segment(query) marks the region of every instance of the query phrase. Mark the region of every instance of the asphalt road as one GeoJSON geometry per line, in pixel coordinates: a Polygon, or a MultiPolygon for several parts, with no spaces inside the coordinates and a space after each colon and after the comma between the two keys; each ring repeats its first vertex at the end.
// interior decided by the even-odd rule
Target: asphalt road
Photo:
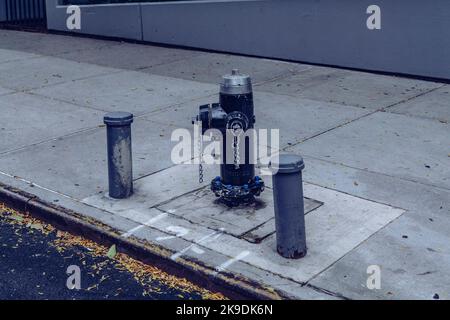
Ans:
{"type": "Polygon", "coordinates": [[[79,237],[55,229],[51,226],[5,207],[0,202],[0,299],[156,299],[187,299],[220,298],[220,294],[214,294],[192,284],[185,279],[176,278],[154,267],[143,264],[110,248],[106,248],[79,237]],[[66,273],[70,265],[80,269],[79,278],[72,272],[66,273]],[[69,277],[69,284],[76,284],[79,279],[80,289],[68,289],[67,282],[69,277]]]}

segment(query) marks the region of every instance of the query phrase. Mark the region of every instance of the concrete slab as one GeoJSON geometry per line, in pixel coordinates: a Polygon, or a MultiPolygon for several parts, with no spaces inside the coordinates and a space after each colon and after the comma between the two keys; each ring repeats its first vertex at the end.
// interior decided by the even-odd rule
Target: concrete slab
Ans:
{"type": "Polygon", "coordinates": [[[333,297],[300,285],[275,273],[252,266],[238,258],[229,256],[208,248],[204,245],[209,241],[216,240],[225,240],[227,236],[207,229],[203,229],[204,234],[195,230],[186,229],[180,225],[184,225],[188,228],[190,228],[186,221],[154,210],[155,219],[147,221],[149,227],[136,228],[132,229],[134,233],[129,236],[127,232],[121,236],[126,237],[144,239],[151,243],[161,245],[173,252],[171,258],[179,262],[184,261],[190,265],[193,261],[209,268],[210,268],[209,275],[210,279],[221,277],[229,278],[231,276],[235,279],[241,278],[251,281],[259,287],[264,288],[270,292],[281,291],[286,296],[296,299],[333,299],[333,297]],[[221,266],[221,270],[217,268],[221,266]]]}
{"type": "Polygon", "coordinates": [[[144,72],[183,79],[192,80],[210,83],[219,83],[223,74],[230,73],[232,69],[237,68],[243,73],[251,74],[254,83],[266,81],[289,75],[296,72],[310,68],[302,64],[285,62],[273,60],[212,53],[205,53],[185,60],[150,68],[143,70],[144,72]]]}
{"type": "Polygon", "coordinates": [[[408,117],[401,115],[379,112],[356,121],[289,149],[300,154],[307,155],[322,159],[328,159],[336,163],[342,163],[352,167],[381,173],[410,180],[450,189],[450,160],[448,148],[450,144],[450,125],[431,120],[408,117]]]}
{"type": "Polygon", "coordinates": [[[143,225],[138,226],[123,234],[121,236],[139,239],[144,239],[153,244],[161,245],[169,250],[173,252],[171,259],[179,262],[186,261],[189,265],[193,261],[207,267],[211,268],[210,275],[211,278],[220,277],[229,277],[246,279],[271,292],[281,291],[285,296],[295,299],[334,299],[334,297],[301,285],[276,273],[251,265],[240,259],[244,254],[232,256],[226,255],[218,251],[208,248],[207,244],[212,241],[226,241],[231,237],[225,234],[200,227],[192,228],[193,226],[185,220],[162,212],[155,209],[147,211],[148,217],[152,217],[143,225]]]}
{"type": "Polygon", "coordinates": [[[448,241],[450,225],[450,191],[390,176],[375,173],[305,156],[306,168],[304,172],[304,178],[326,187],[335,189],[364,198],[410,210],[400,218],[372,237],[310,283],[331,292],[342,293],[351,298],[360,299],[415,299],[419,298],[430,299],[436,292],[443,298],[448,290],[444,290],[448,285],[448,251],[439,249],[448,241]],[[382,290],[367,290],[366,283],[368,275],[366,272],[368,265],[378,264],[382,268],[382,290]],[[409,237],[404,239],[403,234],[409,237]]]}
{"type": "Polygon", "coordinates": [[[280,133],[281,147],[285,147],[337,127],[360,117],[368,113],[368,111],[353,107],[343,107],[333,103],[319,102],[313,100],[274,94],[259,92],[255,92],[255,104],[258,128],[279,129],[280,133]],[[295,121],[286,121],[287,117],[295,121]]]}
{"type": "MultiPolygon", "coordinates": [[[[195,82],[164,77],[131,71],[122,71],[124,72],[110,74],[99,77],[85,79],[80,81],[64,83],[59,85],[41,89],[34,91],[35,93],[84,106],[106,111],[128,111],[138,115],[150,112],[179,103],[210,94],[216,87],[212,85],[195,82]]],[[[79,64],[83,66],[93,66],[86,64],[79,64]]],[[[102,68],[96,66],[93,68],[102,68]]]]}
{"type": "MultiPolygon", "coordinates": [[[[91,130],[63,137],[11,153],[0,157],[0,171],[13,174],[55,191],[68,195],[77,199],[81,199],[107,189],[106,137],[105,128],[97,128],[91,130]]],[[[133,125],[133,155],[134,177],[136,178],[156,172],[169,167],[173,165],[170,158],[171,149],[170,136],[173,128],[143,120],[136,119],[133,125]]]]}
{"type": "Polygon", "coordinates": [[[438,89],[423,95],[405,103],[402,103],[387,110],[390,112],[426,118],[433,119],[443,122],[450,123],[450,85],[446,85],[438,89]]]}
{"type": "Polygon", "coordinates": [[[294,261],[284,259],[276,254],[274,235],[267,239],[258,247],[251,247],[239,241],[233,239],[228,242],[224,240],[208,243],[207,247],[230,254],[245,250],[253,253],[242,260],[266,270],[275,270],[279,274],[299,282],[306,282],[327,267],[339,259],[381,228],[402,214],[404,210],[393,208],[343,194],[330,190],[311,185],[305,185],[305,196],[323,201],[324,205],[315,210],[314,213],[306,216],[308,255],[303,259],[294,261]]]}
{"type": "Polygon", "coordinates": [[[449,290],[450,278],[448,274],[448,267],[450,263],[450,253],[448,249],[449,238],[448,231],[449,226],[448,222],[443,224],[441,219],[420,221],[410,215],[423,216],[422,212],[413,213],[408,212],[365,242],[316,278],[311,281],[312,285],[339,293],[345,292],[346,296],[353,299],[419,299],[432,300],[436,293],[443,300],[450,299],[449,290]],[[381,268],[381,289],[369,290],[366,285],[368,276],[367,269],[371,265],[376,265],[381,268]]]}
{"type": "MultiPolygon", "coordinates": [[[[263,129],[279,129],[281,146],[284,147],[311,137],[346,123],[367,114],[370,111],[354,107],[316,101],[312,100],[258,91],[254,93],[254,98],[256,121],[256,128],[263,129]],[[296,121],[287,121],[287,118],[291,119],[296,121]]],[[[209,97],[191,101],[173,107],[147,116],[146,118],[156,122],[173,125],[182,128],[192,128],[191,120],[198,112],[198,107],[203,104],[218,102],[218,94],[209,97]]],[[[220,88],[216,88],[217,93],[220,88]]]]}
{"type": "MultiPolygon", "coordinates": [[[[227,233],[239,238],[252,242],[260,242],[275,232],[275,227],[273,219],[274,215],[273,196],[269,188],[258,197],[255,203],[249,206],[234,208],[230,208],[219,202],[218,200],[208,187],[178,198],[158,207],[160,209],[164,211],[183,218],[194,224],[204,225],[211,229],[219,231],[223,229],[227,233]]],[[[310,199],[305,199],[305,215],[321,206],[323,203],[310,199]]]]}
{"type": "MultiPolygon", "coordinates": [[[[276,252],[273,235],[259,244],[253,244],[230,235],[232,229],[226,229],[214,225],[210,218],[202,221],[191,221],[194,216],[186,213],[187,206],[181,209],[174,204],[184,196],[159,207],[164,212],[158,212],[153,209],[139,210],[129,210],[126,214],[128,219],[137,219],[146,226],[171,233],[172,237],[166,238],[152,239],[163,243],[167,240],[179,237],[193,242],[201,248],[205,247],[230,257],[240,257],[239,260],[297,282],[304,283],[333,263],[381,228],[402,214],[404,210],[393,208],[309,184],[305,184],[305,195],[311,198],[320,199],[325,204],[306,216],[309,253],[306,258],[298,260],[289,260],[279,257],[276,252]]],[[[214,208],[213,202],[207,196],[190,204],[197,207],[203,206],[205,211],[209,208],[214,208]]],[[[194,248],[191,246],[187,248],[181,248],[172,258],[176,260],[194,248]]],[[[127,236],[133,235],[139,237],[143,231],[141,227],[139,230],[131,230],[127,236]]],[[[220,271],[220,261],[216,264],[220,271]]]]}
{"type": "Polygon", "coordinates": [[[178,197],[209,185],[212,179],[216,176],[218,171],[211,168],[205,169],[204,174],[204,183],[198,183],[198,165],[185,164],[183,165],[176,165],[156,173],[137,179],[134,183],[134,193],[130,198],[118,200],[111,199],[107,194],[99,194],[91,196],[83,200],[84,203],[94,206],[103,208],[111,212],[118,213],[126,212],[130,210],[134,211],[148,209],[172,199],[178,197]]]}
{"type": "MultiPolygon", "coordinates": [[[[275,233],[276,231],[275,223],[275,219],[276,218],[272,217],[264,223],[255,228],[248,231],[244,233],[241,237],[247,241],[254,243],[259,243],[275,233]]],[[[304,197],[304,209],[305,215],[313,213],[313,211],[323,205],[323,202],[317,200],[304,197]]],[[[269,197],[273,197],[272,190],[266,189],[269,193],[269,197]]],[[[274,211],[273,206],[273,202],[270,202],[272,212],[272,216],[274,211]]],[[[263,197],[267,197],[267,195],[263,195],[263,197]]]]}
{"type": "Polygon", "coordinates": [[[92,65],[73,62],[53,57],[43,57],[41,58],[30,59],[0,64],[0,83],[3,87],[22,91],[35,89],[66,82],[108,73],[117,72],[117,69],[108,68],[92,65]]]}
{"type": "Polygon", "coordinates": [[[30,59],[33,58],[40,57],[40,55],[25,52],[21,51],[13,50],[0,49],[0,63],[5,63],[18,60],[30,59]]]}
{"type": "MultiPolygon", "coordinates": [[[[37,44],[45,37],[41,33],[31,32],[26,32],[10,30],[6,30],[2,29],[0,32],[0,48],[3,49],[22,51],[26,52],[25,48],[37,47],[32,51],[38,50],[39,46],[37,44]]],[[[36,51],[31,53],[37,53],[36,51]]],[[[47,37],[50,38],[54,37],[47,37]]]]}
{"type": "Polygon", "coordinates": [[[3,95],[14,92],[14,91],[1,87],[0,88],[0,96],[3,95]]]}
{"type": "Polygon", "coordinates": [[[218,277],[239,279],[239,278],[254,282],[253,288],[257,286],[266,290],[272,293],[277,292],[281,292],[284,297],[289,297],[293,299],[335,299],[335,297],[303,286],[299,284],[272,272],[250,265],[246,261],[241,261],[239,256],[229,256],[208,248],[204,244],[212,240],[220,240],[227,241],[226,236],[219,234],[211,233],[211,231],[205,230],[205,235],[201,237],[202,233],[192,232],[185,233],[184,228],[179,226],[179,231],[183,230],[184,236],[180,237],[180,233],[176,234],[174,232],[176,228],[171,223],[179,222],[182,224],[187,222],[175,220],[169,216],[167,218],[157,220],[165,223],[159,226],[160,229],[166,224],[168,229],[161,231],[156,228],[142,228],[136,231],[136,237],[145,239],[151,243],[163,244],[164,248],[170,248],[174,253],[171,257],[181,263],[184,262],[190,265],[194,261],[210,268],[209,274],[210,280],[218,277]],[[191,237],[191,241],[184,240],[191,237]]]}
{"type": "Polygon", "coordinates": [[[277,80],[258,86],[257,90],[267,91],[277,93],[283,93],[295,96],[307,98],[315,100],[354,106],[371,109],[378,109],[386,107],[427,92],[442,85],[438,83],[422,81],[391,76],[387,76],[351,71],[339,70],[332,68],[314,66],[291,76],[277,80]]]}
{"type": "Polygon", "coordinates": [[[117,68],[121,69],[136,70],[152,67],[189,58],[201,54],[200,52],[171,48],[148,45],[125,43],[118,43],[114,45],[100,47],[86,50],[66,52],[58,55],[58,57],[69,60],[117,68]]]}
{"type": "MultiPolygon", "coordinates": [[[[450,203],[446,208],[446,203],[450,201],[450,190],[432,187],[419,183],[391,176],[354,168],[340,164],[325,160],[304,156],[306,166],[303,172],[303,176],[305,180],[329,188],[370,200],[381,203],[410,210],[422,212],[424,219],[433,218],[437,218],[444,219],[446,211],[444,209],[450,210],[450,203]]],[[[266,184],[269,184],[271,180],[265,179],[266,184]]],[[[448,218],[450,224],[450,215],[448,218]]]]}
{"type": "MultiPolygon", "coordinates": [[[[193,223],[209,221],[215,229],[225,228],[235,236],[241,236],[249,242],[259,242],[274,233],[275,229],[273,214],[273,202],[271,190],[264,192],[256,204],[250,207],[234,209],[228,208],[217,202],[215,197],[210,190],[210,181],[220,173],[218,166],[205,168],[203,184],[198,182],[198,165],[177,165],[167,169],[137,180],[134,185],[134,193],[129,199],[116,200],[112,199],[106,194],[97,194],[82,200],[85,203],[115,213],[138,222],[143,223],[150,218],[140,212],[164,203],[170,201],[171,209],[164,209],[175,215],[179,215],[193,223]],[[210,207],[204,207],[204,202],[212,203],[210,207]],[[141,216],[145,217],[137,220],[141,216]]],[[[321,202],[311,199],[305,199],[305,215],[321,206],[321,202]]]]}
{"type": "Polygon", "coordinates": [[[0,97],[0,107],[3,112],[0,122],[0,129],[3,137],[0,141],[0,154],[12,150],[21,148],[30,145],[79,131],[85,129],[95,127],[103,123],[103,114],[97,111],[85,108],[39,96],[23,93],[16,93],[0,97]],[[41,117],[45,114],[45,118],[41,117]]]}
{"type": "Polygon", "coordinates": [[[74,52],[115,45],[120,44],[120,42],[86,38],[87,37],[76,37],[69,35],[46,34],[33,32],[27,32],[8,30],[0,30],[0,48],[5,49],[19,51],[26,53],[36,54],[40,55],[51,56],[68,52],[74,52]]]}

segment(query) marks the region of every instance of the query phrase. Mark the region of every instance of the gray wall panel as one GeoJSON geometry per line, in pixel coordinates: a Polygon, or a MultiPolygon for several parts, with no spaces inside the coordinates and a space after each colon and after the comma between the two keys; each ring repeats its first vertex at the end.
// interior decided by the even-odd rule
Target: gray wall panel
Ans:
{"type": "MultiPolygon", "coordinates": [[[[422,1],[418,0],[254,0],[193,1],[111,5],[82,6],[82,33],[112,36],[207,49],[347,67],[431,77],[450,79],[450,2],[445,0],[422,1]],[[366,10],[370,4],[380,5],[382,12],[382,30],[369,30],[366,26],[367,15],[366,10]]],[[[48,24],[50,29],[67,31],[65,25],[65,7],[55,7],[56,0],[48,0],[48,24]]]]}
{"type": "Polygon", "coordinates": [[[202,48],[310,62],[381,71],[395,72],[450,79],[450,2],[443,0],[434,0],[429,2],[417,0],[266,0],[242,1],[214,1],[191,3],[142,4],[144,40],[149,41],[190,46],[202,48]],[[366,26],[367,15],[366,10],[370,4],[380,5],[382,12],[382,30],[369,30],[366,26]]]}
{"type": "Polygon", "coordinates": [[[47,6],[48,28],[52,30],[67,31],[79,33],[106,36],[124,38],[138,40],[142,39],[140,4],[116,4],[94,5],[81,5],[81,30],[68,30],[66,26],[66,20],[68,16],[66,13],[67,6],[58,6],[59,0],[47,0],[47,6]]]}
{"type": "Polygon", "coordinates": [[[6,19],[6,0],[0,0],[0,21],[5,21],[6,19]]]}

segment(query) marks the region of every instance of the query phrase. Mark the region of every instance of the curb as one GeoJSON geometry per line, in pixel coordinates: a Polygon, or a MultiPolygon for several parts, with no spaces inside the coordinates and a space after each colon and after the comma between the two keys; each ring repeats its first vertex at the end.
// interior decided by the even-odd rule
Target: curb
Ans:
{"type": "Polygon", "coordinates": [[[212,291],[219,291],[230,299],[247,300],[269,300],[290,299],[287,295],[270,288],[265,288],[251,280],[229,273],[214,275],[214,269],[198,261],[182,259],[175,261],[170,259],[172,252],[157,245],[131,238],[124,238],[120,236],[120,232],[94,219],[85,217],[74,211],[47,202],[34,195],[13,187],[0,183],[0,201],[17,210],[26,212],[64,231],[70,232],[106,246],[116,245],[118,250],[142,262],[153,265],[176,276],[184,277],[196,284],[212,291]]]}

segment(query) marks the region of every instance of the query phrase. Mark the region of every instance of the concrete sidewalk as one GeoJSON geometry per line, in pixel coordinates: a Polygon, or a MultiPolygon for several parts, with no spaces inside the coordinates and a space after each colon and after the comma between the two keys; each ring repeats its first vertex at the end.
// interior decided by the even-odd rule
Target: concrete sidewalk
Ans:
{"type": "MultiPolygon", "coordinates": [[[[57,35],[0,31],[0,182],[15,187],[104,223],[132,241],[144,241],[163,249],[172,260],[182,263],[198,262],[210,276],[240,279],[256,288],[293,298],[412,299],[450,299],[450,86],[445,84],[262,59],[57,35]],[[265,179],[269,187],[262,195],[263,206],[237,210],[226,209],[215,203],[206,185],[199,185],[196,166],[175,166],[170,159],[172,131],[177,128],[191,128],[190,120],[202,103],[216,102],[220,76],[238,67],[253,77],[257,128],[280,128],[282,147],[305,157],[305,194],[308,198],[306,219],[309,253],[306,258],[296,261],[283,260],[275,253],[272,198],[269,176],[265,179]],[[137,117],[133,126],[134,169],[136,192],[130,200],[113,201],[107,197],[106,135],[102,119],[105,112],[115,110],[131,111],[137,117]],[[381,289],[369,290],[366,285],[369,265],[381,266],[381,289]]],[[[218,175],[215,168],[206,168],[208,178],[218,175]]]]}

